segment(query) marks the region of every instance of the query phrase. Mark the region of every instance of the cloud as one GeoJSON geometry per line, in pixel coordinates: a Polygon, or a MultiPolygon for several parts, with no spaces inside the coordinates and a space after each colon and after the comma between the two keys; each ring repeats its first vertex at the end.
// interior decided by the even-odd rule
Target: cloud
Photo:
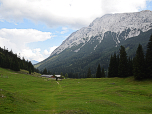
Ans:
{"type": "Polygon", "coordinates": [[[53,46],[53,48],[52,46],[48,52],[45,48],[44,52],[44,55],[48,56],[52,54],[51,53],[59,46],[53,46]]]}
{"type": "Polygon", "coordinates": [[[22,56],[20,57],[23,57],[29,60],[35,60],[40,62],[41,61],[45,59],[45,58],[41,53],[40,51],[42,50],[40,48],[32,49],[34,50],[30,49],[26,48],[28,49],[23,49],[20,55],[22,56]]]}
{"type": "Polygon", "coordinates": [[[146,1],[150,1],[148,0],[0,0],[1,3],[0,8],[0,17],[1,21],[3,19],[9,21],[17,21],[15,22],[21,21],[25,18],[29,19],[35,22],[35,23],[42,22],[51,27],[58,26],[68,26],[78,28],[86,26],[88,26],[95,18],[100,17],[105,14],[108,13],[130,12],[135,12],[146,7],[146,1]]]}
{"type": "Polygon", "coordinates": [[[0,37],[9,39],[11,42],[17,42],[19,44],[23,41],[24,43],[28,43],[40,41],[44,41],[51,38],[51,33],[49,32],[43,32],[33,29],[8,29],[2,28],[4,29],[0,29],[0,37]]]}
{"type": "Polygon", "coordinates": [[[49,52],[50,54],[59,46],[53,46],[54,47],[51,47],[49,52]]]}
{"type": "Polygon", "coordinates": [[[146,8],[146,1],[149,1],[147,0],[102,0],[102,4],[101,7],[102,5],[102,10],[104,14],[109,13],[117,13],[132,12],[136,12],[145,8],[146,8]]]}
{"type": "Polygon", "coordinates": [[[22,56],[26,55],[26,59],[27,58],[35,57],[37,55],[34,53],[33,52],[31,49],[23,49],[21,55],[22,56]]]}
{"type": "Polygon", "coordinates": [[[62,30],[60,33],[63,34],[64,34],[68,32],[68,28],[66,27],[62,27],[63,32],[62,30]]]}
{"type": "Polygon", "coordinates": [[[41,61],[45,59],[45,57],[40,53],[41,49],[39,48],[33,49],[29,49],[29,47],[27,47],[28,42],[29,43],[41,41],[44,41],[48,39],[51,39],[52,37],[50,32],[42,32],[37,30],[31,29],[0,29],[0,45],[3,49],[4,46],[10,50],[12,49],[14,53],[20,53],[23,58],[23,55],[26,59],[31,60],[41,61]]]}
{"type": "Polygon", "coordinates": [[[45,48],[44,53],[44,55],[48,55],[49,53],[45,48]]]}

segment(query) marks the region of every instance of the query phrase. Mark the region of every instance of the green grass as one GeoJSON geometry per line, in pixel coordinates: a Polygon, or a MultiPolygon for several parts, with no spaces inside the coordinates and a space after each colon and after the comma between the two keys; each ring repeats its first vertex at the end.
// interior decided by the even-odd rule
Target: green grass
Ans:
{"type": "Polygon", "coordinates": [[[59,85],[55,80],[47,80],[46,78],[42,78],[30,75],[22,74],[19,72],[14,72],[0,68],[0,114],[10,113],[21,114],[76,114],[74,113],[81,114],[99,114],[103,113],[108,114],[148,114],[152,113],[152,80],[138,81],[134,81],[133,77],[127,78],[113,78],[91,79],[66,79],[59,81],[59,85]]]}

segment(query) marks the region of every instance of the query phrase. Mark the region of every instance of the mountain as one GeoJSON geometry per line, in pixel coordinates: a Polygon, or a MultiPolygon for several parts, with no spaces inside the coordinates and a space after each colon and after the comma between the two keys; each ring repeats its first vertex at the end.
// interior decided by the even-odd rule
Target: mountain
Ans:
{"type": "Polygon", "coordinates": [[[32,60],[31,63],[33,64],[37,64],[38,62],[39,61],[32,60]]]}
{"type": "Polygon", "coordinates": [[[152,11],[147,10],[139,12],[131,13],[109,14],[105,15],[100,18],[95,19],[88,27],[85,27],[71,34],[48,58],[41,62],[35,65],[38,69],[43,70],[45,67],[52,72],[57,74],[62,72],[65,73],[74,73],[78,76],[84,76],[86,73],[88,68],[90,67],[93,74],[95,74],[96,70],[96,68],[99,63],[106,68],[108,67],[109,61],[110,56],[115,52],[118,53],[119,51],[119,46],[121,45],[125,46],[127,52],[129,56],[133,57],[135,53],[137,47],[139,43],[143,45],[144,49],[145,50],[146,50],[146,46],[148,42],[149,38],[152,33],[152,11]]]}

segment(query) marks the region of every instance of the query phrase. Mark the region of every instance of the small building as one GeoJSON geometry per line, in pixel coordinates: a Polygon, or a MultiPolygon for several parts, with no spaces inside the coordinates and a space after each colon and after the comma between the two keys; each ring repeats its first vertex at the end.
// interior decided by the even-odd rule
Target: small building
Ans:
{"type": "Polygon", "coordinates": [[[54,76],[49,77],[55,79],[57,77],[54,76]]]}
{"type": "Polygon", "coordinates": [[[60,75],[54,75],[59,78],[62,76],[60,75]]]}
{"type": "Polygon", "coordinates": [[[42,77],[50,78],[54,75],[47,75],[43,74],[43,75],[40,76],[42,77]]]}
{"type": "Polygon", "coordinates": [[[52,79],[56,79],[56,77],[59,78],[62,76],[60,75],[54,75],[56,76],[51,75],[47,75],[43,74],[42,76],[41,74],[41,77],[52,78],[52,79]]]}

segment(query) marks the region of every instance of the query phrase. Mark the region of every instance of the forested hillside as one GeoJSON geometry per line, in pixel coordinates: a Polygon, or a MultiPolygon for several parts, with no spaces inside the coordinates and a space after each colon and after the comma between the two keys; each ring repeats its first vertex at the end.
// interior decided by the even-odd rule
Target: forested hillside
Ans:
{"type": "MultiPolygon", "coordinates": [[[[118,54],[119,54],[119,50],[121,45],[123,45],[124,46],[128,57],[134,58],[138,45],[141,44],[143,47],[144,53],[146,53],[147,46],[152,30],[150,30],[146,32],[140,32],[142,33],[138,36],[127,39],[126,40],[122,39],[120,44],[116,47],[113,39],[114,33],[113,34],[109,32],[105,33],[105,34],[107,38],[104,38],[103,40],[94,51],[91,52],[91,47],[92,47],[96,44],[93,44],[97,42],[93,41],[95,42],[91,41],[96,38],[92,38],[89,42],[87,42],[85,47],[82,48],[79,52],[75,53],[76,52],[71,52],[72,49],[73,51],[75,47],[73,47],[69,49],[64,50],[63,52],[57,55],[52,56],[43,61],[43,62],[36,65],[34,66],[36,67],[40,70],[44,70],[45,68],[53,74],[59,74],[62,72],[64,73],[62,74],[68,73],[70,78],[75,77],[87,77],[87,73],[89,66],[91,70],[91,72],[94,76],[95,78],[96,70],[99,63],[101,65],[101,69],[103,66],[106,71],[107,71],[109,64],[111,55],[115,53],[118,54]]],[[[124,33],[122,35],[126,33],[124,31],[124,33]]]]}
{"type": "Polygon", "coordinates": [[[30,72],[28,73],[34,72],[34,67],[31,62],[27,60],[28,61],[26,61],[23,56],[22,60],[19,56],[16,55],[18,54],[14,54],[12,50],[10,51],[8,51],[4,46],[4,49],[0,47],[0,67],[10,69],[16,71],[20,71],[20,69],[28,70],[30,72]]]}

